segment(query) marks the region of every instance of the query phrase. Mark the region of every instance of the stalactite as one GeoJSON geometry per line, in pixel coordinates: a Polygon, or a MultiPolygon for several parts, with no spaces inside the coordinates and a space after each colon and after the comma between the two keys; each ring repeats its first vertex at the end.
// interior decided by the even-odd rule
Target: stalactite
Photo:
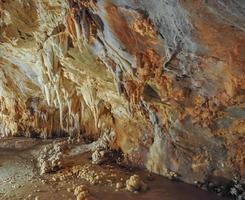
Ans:
{"type": "Polygon", "coordinates": [[[97,130],[98,126],[98,103],[99,103],[96,97],[97,97],[97,90],[95,84],[90,80],[88,80],[86,85],[85,83],[80,89],[81,92],[83,96],[83,98],[88,107],[90,108],[93,114],[95,123],[95,127],[97,130]]]}
{"type": "Polygon", "coordinates": [[[58,103],[60,116],[59,122],[60,120],[60,126],[62,130],[64,128],[63,123],[63,104],[61,100],[61,95],[60,97],[59,89],[57,85],[54,86],[54,90],[55,90],[58,103]]]}

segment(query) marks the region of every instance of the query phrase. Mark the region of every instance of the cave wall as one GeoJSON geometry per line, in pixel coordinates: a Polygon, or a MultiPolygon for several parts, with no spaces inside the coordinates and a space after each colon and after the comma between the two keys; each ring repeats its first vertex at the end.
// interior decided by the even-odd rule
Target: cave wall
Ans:
{"type": "Polygon", "coordinates": [[[245,176],[245,95],[245,2],[241,0],[179,0],[61,0],[1,0],[0,7],[0,136],[19,136],[48,138],[67,135],[74,136],[85,135],[96,138],[106,130],[114,130],[117,136],[114,148],[120,148],[131,165],[145,167],[151,171],[164,175],[172,171],[180,175],[180,179],[191,183],[196,180],[201,181],[214,177],[221,177],[229,179],[237,175],[245,176]]]}

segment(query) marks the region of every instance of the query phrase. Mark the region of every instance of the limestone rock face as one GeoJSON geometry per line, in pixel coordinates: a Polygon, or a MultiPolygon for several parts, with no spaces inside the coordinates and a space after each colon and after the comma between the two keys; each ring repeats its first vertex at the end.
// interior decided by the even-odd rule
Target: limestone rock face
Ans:
{"type": "Polygon", "coordinates": [[[203,1],[197,0],[50,0],[0,0],[0,136],[20,136],[49,138],[63,135],[78,136],[82,134],[97,138],[106,130],[110,130],[116,134],[116,139],[111,148],[120,148],[132,165],[143,167],[162,175],[167,175],[170,171],[176,173],[186,182],[202,181],[214,177],[231,178],[238,175],[245,176],[245,27],[245,0],[209,0],[203,1]]]}

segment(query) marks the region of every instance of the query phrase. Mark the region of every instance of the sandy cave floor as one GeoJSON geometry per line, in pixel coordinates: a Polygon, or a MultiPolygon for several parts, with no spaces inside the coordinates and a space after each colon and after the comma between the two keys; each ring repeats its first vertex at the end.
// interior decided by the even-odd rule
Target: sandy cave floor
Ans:
{"type": "Polygon", "coordinates": [[[73,194],[77,186],[82,185],[88,189],[92,199],[107,200],[132,200],[138,199],[171,200],[213,200],[224,199],[213,193],[207,192],[199,189],[194,186],[175,181],[171,181],[165,178],[142,170],[123,168],[112,163],[110,164],[95,165],[91,164],[91,153],[85,153],[79,156],[74,156],[66,162],[66,166],[62,169],[55,172],[46,174],[41,176],[37,164],[37,158],[40,152],[40,149],[51,143],[49,140],[45,141],[33,139],[15,138],[8,139],[0,139],[0,200],[53,200],[62,199],[71,200],[79,198],[73,194]],[[133,193],[128,191],[122,186],[118,187],[118,182],[123,183],[133,174],[138,174],[149,188],[146,192],[133,193]]]}

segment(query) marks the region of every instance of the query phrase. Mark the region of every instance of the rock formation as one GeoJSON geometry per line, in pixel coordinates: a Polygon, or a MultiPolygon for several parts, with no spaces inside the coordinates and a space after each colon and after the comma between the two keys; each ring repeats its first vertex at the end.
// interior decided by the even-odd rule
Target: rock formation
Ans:
{"type": "Polygon", "coordinates": [[[111,148],[121,150],[132,166],[144,167],[153,172],[167,176],[171,172],[187,182],[202,181],[216,177],[230,179],[235,176],[245,176],[245,53],[245,2],[241,0],[179,0],[27,0],[0,0],[0,137],[19,136],[48,138],[64,136],[77,137],[84,136],[95,139],[110,129],[116,138],[111,148]]]}

